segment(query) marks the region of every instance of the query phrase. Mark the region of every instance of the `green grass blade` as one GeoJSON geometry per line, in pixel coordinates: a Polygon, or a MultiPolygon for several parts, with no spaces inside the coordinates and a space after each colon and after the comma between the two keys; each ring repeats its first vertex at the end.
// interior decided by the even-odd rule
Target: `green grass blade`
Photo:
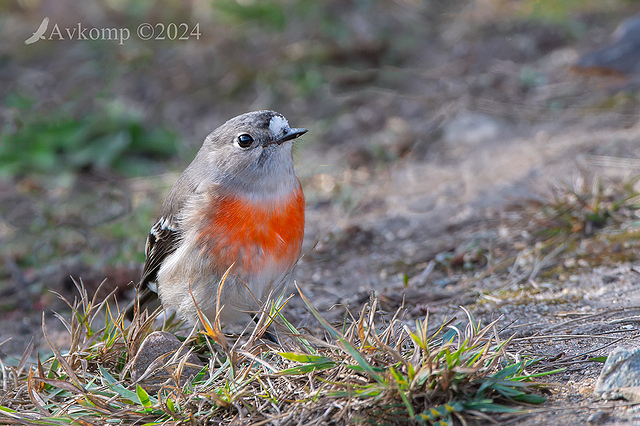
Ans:
{"type": "Polygon", "coordinates": [[[143,407],[147,408],[151,408],[152,404],[152,402],[147,392],[138,384],[136,386],[136,394],[139,401],[143,407]]]}
{"type": "Polygon", "coordinates": [[[353,357],[356,361],[365,371],[370,377],[380,384],[384,384],[384,379],[374,371],[372,366],[368,363],[362,354],[335,329],[323,318],[298,287],[299,293],[305,304],[312,314],[319,322],[322,326],[333,338],[341,343],[346,352],[353,357]]]}
{"type": "Polygon", "coordinates": [[[129,401],[134,402],[138,400],[138,397],[136,393],[125,388],[105,369],[99,365],[98,367],[101,375],[105,380],[108,384],[108,387],[122,397],[129,401]]]}

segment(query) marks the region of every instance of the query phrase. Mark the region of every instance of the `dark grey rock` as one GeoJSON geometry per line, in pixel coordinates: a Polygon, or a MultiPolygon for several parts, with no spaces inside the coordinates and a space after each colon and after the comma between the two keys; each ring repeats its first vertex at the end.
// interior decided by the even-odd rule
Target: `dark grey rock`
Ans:
{"type": "Polygon", "coordinates": [[[163,384],[169,380],[173,386],[182,386],[193,378],[204,366],[195,354],[190,354],[181,372],[178,384],[174,378],[174,372],[179,365],[181,360],[188,352],[188,348],[182,348],[175,362],[170,362],[176,353],[181,348],[182,344],[173,334],[161,331],[156,331],[147,336],[140,347],[131,365],[131,376],[134,382],[138,382],[147,391],[158,390],[163,384]]]}

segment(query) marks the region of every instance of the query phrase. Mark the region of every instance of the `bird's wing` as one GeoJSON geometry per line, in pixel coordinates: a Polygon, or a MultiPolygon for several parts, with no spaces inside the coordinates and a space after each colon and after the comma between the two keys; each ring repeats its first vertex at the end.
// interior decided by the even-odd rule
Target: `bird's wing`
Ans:
{"type": "Polygon", "coordinates": [[[189,179],[189,175],[185,172],[178,179],[174,185],[163,203],[158,221],[152,226],[146,242],[145,251],[146,258],[141,279],[138,285],[139,290],[143,290],[148,287],[148,283],[156,281],[158,272],[164,260],[176,250],[182,239],[182,230],[179,218],[182,213],[182,210],[189,197],[193,196],[196,186],[194,179],[189,179]]]}
{"type": "Polygon", "coordinates": [[[147,289],[149,283],[156,281],[159,269],[166,258],[176,250],[181,242],[183,232],[180,219],[187,201],[194,196],[198,196],[204,192],[215,190],[216,185],[207,179],[202,179],[202,173],[199,173],[192,163],[178,179],[172,188],[164,202],[161,211],[160,218],[152,227],[147,240],[145,249],[146,259],[141,279],[138,285],[139,290],[147,289]]]}
{"type": "Polygon", "coordinates": [[[155,282],[159,270],[165,258],[175,251],[179,243],[181,236],[181,232],[174,216],[162,217],[153,225],[147,238],[145,249],[146,260],[144,266],[141,280],[138,286],[141,291],[147,287],[148,283],[155,282]]]}

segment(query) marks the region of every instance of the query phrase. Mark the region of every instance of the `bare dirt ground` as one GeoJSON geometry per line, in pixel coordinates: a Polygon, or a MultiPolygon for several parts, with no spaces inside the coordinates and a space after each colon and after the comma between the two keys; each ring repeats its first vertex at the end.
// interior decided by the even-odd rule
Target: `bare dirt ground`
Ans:
{"type": "MultiPolygon", "coordinates": [[[[552,188],[565,185],[588,195],[599,176],[605,192],[614,193],[640,171],[640,130],[637,93],[627,80],[572,74],[569,70],[581,53],[604,43],[618,21],[635,11],[628,5],[575,13],[569,23],[487,18],[475,9],[497,11],[503,2],[460,2],[447,8],[423,7],[415,17],[414,6],[379,2],[362,19],[360,10],[331,3],[350,23],[353,39],[334,45],[323,39],[321,60],[297,52],[310,48],[299,25],[261,41],[228,43],[245,52],[231,52],[214,28],[210,46],[202,43],[143,53],[130,48],[117,54],[133,57],[118,65],[127,69],[110,88],[118,97],[173,124],[192,148],[214,127],[242,110],[270,107],[281,111],[295,124],[312,130],[297,152],[298,171],[308,200],[305,252],[295,275],[300,287],[328,319],[341,322],[346,308],[356,312],[374,291],[386,311],[393,312],[404,302],[408,324],[430,311],[436,323],[446,317],[463,317],[460,305],[485,322],[500,317],[501,337],[515,336],[511,348],[521,356],[541,357],[540,370],[567,367],[565,371],[549,377],[549,401],[528,414],[502,418],[500,424],[614,424],[640,422],[633,405],[596,399],[591,393],[602,364],[589,359],[606,354],[617,345],[637,346],[640,293],[635,216],[631,214],[595,230],[574,228],[550,243],[540,235],[550,218],[541,214],[552,201],[552,188]],[[217,58],[228,53],[237,75],[254,54],[284,42],[279,58],[299,63],[302,70],[318,67],[320,85],[306,98],[278,79],[293,78],[286,73],[258,79],[249,92],[213,103],[204,88],[216,84],[233,86],[217,58]],[[403,59],[391,62],[398,38],[372,37],[373,28],[401,26],[412,36],[411,48],[396,52],[403,59]],[[137,74],[135,58],[146,55],[150,64],[137,74]],[[172,64],[142,78],[157,63],[172,64]],[[212,77],[202,71],[211,59],[212,77]]],[[[0,182],[0,238],[4,267],[1,277],[0,341],[13,338],[0,348],[8,358],[20,355],[33,334],[42,346],[39,330],[43,310],[52,335],[65,339],[50,310],[65,309],[46,288],[74,297],[68,274],[81,277],[93,290],[105,276],[111,288],[122,287],[121,298],[128,298],[127,283],[137,279],[146,224],[176,176],[175,172],[127,178],[115,173],[87,171],[81,181],[62,187],[23,177],[0,182]],[[22,267],[19,259],[47,245],[64,254],[43,264],[22,267]],[[139,255],[107,263],[103,259],[129,245],[139,255]],[[99,225],[116,221],[126,231],[107,235],[99,225]],[[46,227],[53,223],[56,229],[75,230],[61,237],[46,227]],[[45,216],[45,227],[33,225],[45,216]]],[[[2,38],[10,53],[0,81],[12,90],[24,90],[45,104],[71,88],[93,88],[96,76],[78,81],[68,76],[72,50],[58,42],[56,62],[25,54],[19,36],[2,38]]],[[[43,4],[42,9],[8,11],[4,33],[27,21],[34,29],[43,13],[62,20],[64,14],[43,4]]],[[[298,297],[289,304],[289,316],[301,325],[312,323],[298,297]]],[[[185,153],[167,168],[179,171],[191,158],[185,153]]],[[[255,60],[266,69],[279,60],[259,54],[255,60]]]]}

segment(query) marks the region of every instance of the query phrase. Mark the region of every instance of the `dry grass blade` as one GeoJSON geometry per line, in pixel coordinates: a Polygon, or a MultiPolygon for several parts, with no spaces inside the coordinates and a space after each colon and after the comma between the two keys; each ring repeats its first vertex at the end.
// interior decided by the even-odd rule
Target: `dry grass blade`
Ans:
{"type": "Polygon", "coordinates": [[[45,319],[45,315],[43,311],[42,320],[42,328],[43,336],[49,347],[52,351],[56,359],[60,364],[63,368],[75,386],[82,389],[83,387],[75,372],[67,362],[65,358],[61,356],[60,352],[52,345],[50,341],[46,332],[45,319]]]}
{"type": "Polygon", "coordinates": [[[223,287],[230,272],[234,265],[232,264],[226,271],[218,284],[216,300],[216,315],[212,324],[206,316],[202,312],[199,307],[191,289],[191,283],[189,283],[189,291],[196,309],[197,314],[204,329],[206,334],[222,347],[225,353],[229,354],[229,345],[222,331],[220,320],[220,316],[221,312],[224,307],[221,303],[221,295],[223,287]]]}
{"type": "Polygon", "coordinates": [[[34,338],[35,337],[32,337],[20,360],[16,369],[16,374],[19,375],[21,374],[27,361],[31,355],[33,351],[35,343],[34,338]]]}
{"type": "Polygon", "coordinates": [[[42,399],[37,393],[34,389],[34,375],[33,377],[34,369],[29,370],[27,385],[29,397],[31,401],[34,405],[37,410],[46,415],[50,415],[49,411],[44,408],[45,403],[42,399]]]}

